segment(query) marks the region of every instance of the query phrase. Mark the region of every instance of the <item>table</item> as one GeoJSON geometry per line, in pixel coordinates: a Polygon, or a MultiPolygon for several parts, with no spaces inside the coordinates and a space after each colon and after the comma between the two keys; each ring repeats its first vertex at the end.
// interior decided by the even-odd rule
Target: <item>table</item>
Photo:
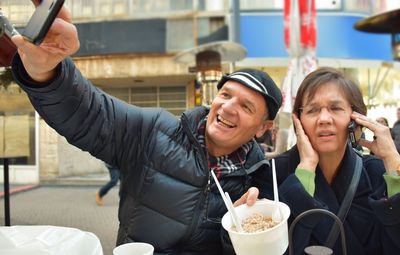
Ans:
{"type": "Polygon", "coordinates": [[[0,227],[0,254],[15,255],[97,255],[104,255],[100,241],[97,236],[90,232],[83,231],[75,228],[71,228],[55,226],[14,226],[10,227],[0,227]]]}

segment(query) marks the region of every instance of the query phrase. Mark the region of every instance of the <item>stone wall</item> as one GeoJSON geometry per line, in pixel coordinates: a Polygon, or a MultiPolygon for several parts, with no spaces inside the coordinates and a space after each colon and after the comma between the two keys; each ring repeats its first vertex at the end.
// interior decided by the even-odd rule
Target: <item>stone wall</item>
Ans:
{"type": "Polygon", "coordinates": [[[74,176],[79,176],[96,173],[103,173],[105,169],[103,162],[97,159],[89,154],[68,143],[65,138],[56,133],[55,130],[48,126],[43,119],[40,119],[40,149],[39,158],[40,179],[44,179],[48,180],[55,179],[59,177],[74,176]]]}

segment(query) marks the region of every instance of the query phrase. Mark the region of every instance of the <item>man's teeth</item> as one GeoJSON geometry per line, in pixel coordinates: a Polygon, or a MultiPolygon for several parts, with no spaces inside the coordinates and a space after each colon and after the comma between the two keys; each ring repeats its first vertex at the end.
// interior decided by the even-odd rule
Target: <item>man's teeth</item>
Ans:
{"type": "Polygon", "coordinates": [[[231,122],[225,119],[220,116],[217,117],[217,118],[220,123],[229,128],[231,128],[235,126],[234,123],[231,122]]]}

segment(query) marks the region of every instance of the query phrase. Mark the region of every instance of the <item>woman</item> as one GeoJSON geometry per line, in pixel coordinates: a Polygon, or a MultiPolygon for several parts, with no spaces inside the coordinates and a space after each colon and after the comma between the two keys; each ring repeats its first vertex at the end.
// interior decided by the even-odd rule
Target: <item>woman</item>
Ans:
{"type": "MultiPolygon", "coordinates": [[[[344,222],[348,254],[400,254],[400,176],[396,176],[400,167],[400,157],[390,136],[389,128],[366,117],[366,107],[357,84],[342,73],[332,68],[321,68],[308,75],[299,87],[293,110],[293,118],[296,130],[297,144],[289,151],[275,158],[278,178],[280,199],[291,208],[291,221],[300,214],[308,210],[317,208],[326,209],[337,214],[341,207],[356,168],[357,157],[363,158],[360,165],[361,173],[360,178],[344,222]],[[370,129],[376,137],[375,141],[359,140],[358,144],[368,148],[381,159],[371,156],[360,156],[351,146],[348,139],[348,125],[353,120],[358,125],[370,129]]],[[[304,248],[313,245],[326,245],[333,223],[332,219],[323,215],[314,214],[297,223],[294,234],[294,254],[303,254],[304,248]]],[[[269,171],[263,176],[258,176],[261,197],[272,198],[272,178],[269,171]]],[[[342,254],[340,239],[333,238],[333,254],[342,254]]],[[[250,189],[236,204],[259,194],[256,189],[250,189]]]]}

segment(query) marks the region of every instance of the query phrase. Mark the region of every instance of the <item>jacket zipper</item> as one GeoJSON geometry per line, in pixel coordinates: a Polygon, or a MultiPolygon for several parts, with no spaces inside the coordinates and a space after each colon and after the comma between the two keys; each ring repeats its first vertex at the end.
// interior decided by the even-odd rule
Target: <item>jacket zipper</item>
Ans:
{"type": "MultiPolygon", "coordinates": [[[[199,143],[191,131],[187,126],[188,125],[183,125],[183,128],[187,134],[191,137],[194,142],[196,150],[195,153],[200,155],[202,159],[203,165],[202,163],[203,167],[207,173],[208,181],[206,186],[203,191],[200,194],[201,197],[198,200],[197,204],[195,205],[193,218],[186,233],[182,239],[181,242],[186,242],[192,234],[193,233],[195,228],[198,224],[198,221],[201,220],[199,216],[200,216],[200,211],[201,213],[200,207],[204,202],[207,195],[207,193],[210,189],[210,182],[211,176],[207,166],[208,166],[206,157],[203,152],[202,154],[202,149],[199,143]]],[[[183,114],[182,119],[182,120],[188,123],[188,118],[184,115],[183,114]]]]}

